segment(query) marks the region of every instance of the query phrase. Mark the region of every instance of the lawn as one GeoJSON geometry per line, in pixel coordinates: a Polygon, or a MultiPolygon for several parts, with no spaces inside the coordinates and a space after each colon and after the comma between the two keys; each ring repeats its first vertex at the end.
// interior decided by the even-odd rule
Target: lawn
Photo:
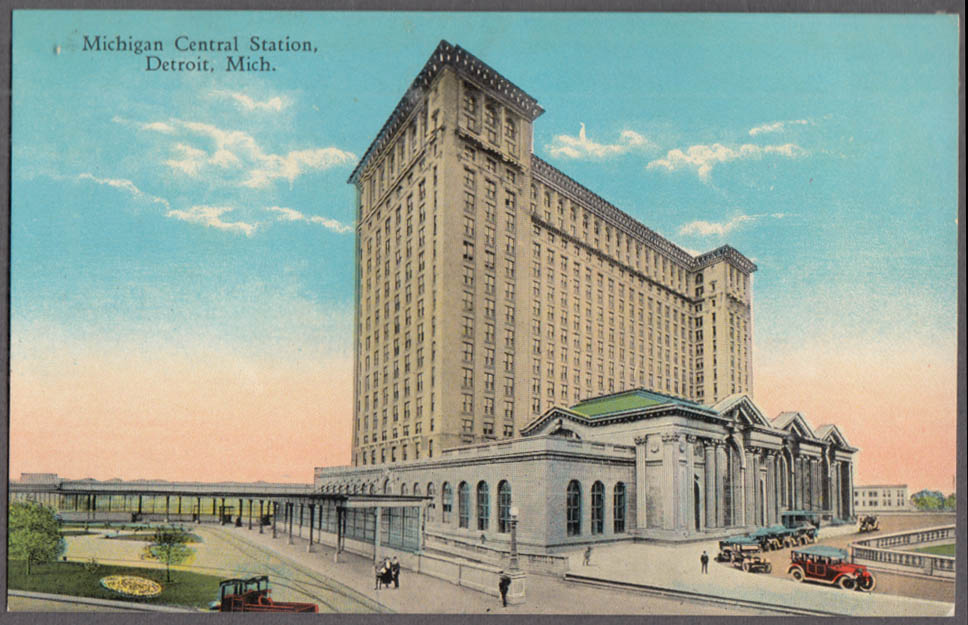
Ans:
{"type": "Polygon", "coordinates": [[[207,608],[208,602],[216,598],[220,577],[189,572],[172,570],[172,582],[166,582],[165,569],[99,565],[93,573],[85,563],[75,562],[57,562],[33,565],[29,576],[25,575],[24,561],[8,560],[7,583],[9,589],[98,598],[201,608],[207,608]],[[162,585],[164,591],[155,598],[138,600],[126,598],[100,586],[100,579],[110,575],[135,575],[156,581],[162,585]]]}
{"type": "Polygon", "coordinates": [[[948,544],[936,545],[914,549],[914,551],[936,555],[950,556],[954,558],[956,543],[950,543],[948,544]]]}

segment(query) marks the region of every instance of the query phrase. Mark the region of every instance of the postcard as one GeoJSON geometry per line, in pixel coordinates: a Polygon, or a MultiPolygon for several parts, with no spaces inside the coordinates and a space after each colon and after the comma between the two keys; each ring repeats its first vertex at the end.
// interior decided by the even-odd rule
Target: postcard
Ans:
{"type": "Polygon", "coordinates": [[[11,108],[9,485],[7,611],[190,613],[204,611],[466,614],[948,616],[955,610],[959,196],[958,15],[878,15],[16,10],[12,19],[11,108]]]}

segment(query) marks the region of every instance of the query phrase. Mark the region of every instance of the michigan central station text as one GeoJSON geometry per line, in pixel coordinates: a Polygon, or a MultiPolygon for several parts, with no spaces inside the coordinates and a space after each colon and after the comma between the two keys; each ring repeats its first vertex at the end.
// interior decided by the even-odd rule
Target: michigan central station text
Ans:
{"type": "Polygon", "coordinates": [[[145,71],[203,71],[215,71],[218,63],[197,53],[237,53],[224,56],[224,71],[275,71],[275,67],[263,56],[249,56],[238,52],[265,53],[317,53],[317,47],[309,40],[300,40],[287,36],[280,38],[269,38],[256,35],[243,39],[236,35],[222,39],[196,39],[188,35],[179,35],[166,45],[166,41],[141,39],[130,36],[84,35],[83,36],[82,52],[118,52],[145,56],[145,71]],[[164,57],[154,53],[195,53],[194,57],[164,57]]]}

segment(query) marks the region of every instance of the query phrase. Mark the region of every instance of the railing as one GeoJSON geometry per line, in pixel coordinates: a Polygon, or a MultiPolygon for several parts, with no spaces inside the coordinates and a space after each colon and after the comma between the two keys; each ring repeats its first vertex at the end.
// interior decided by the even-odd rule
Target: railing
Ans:
{"type": "Polygon", "coordinates": [[[956,540],[956,525],[922,529],[868,538],[850,544],[851,561],[903,574],[918,574],[949,579],[955,579],[955,557],[924,553],[901,549],[914,546],[956,540]]]}
{"type": "MultiPolygon", "coordinates": [[[[508,551],[501,549],[467,542],[438,534],[425,532],[425,547],[446,547],[449,553],[466,557],[475,557],[485,562],[504,565],[508,564],[508,551]]],[[[568,571],[568,557],[559,555],[519,552],[519,561],[524,569],[528,571],[561,575],[568,571]]]]}

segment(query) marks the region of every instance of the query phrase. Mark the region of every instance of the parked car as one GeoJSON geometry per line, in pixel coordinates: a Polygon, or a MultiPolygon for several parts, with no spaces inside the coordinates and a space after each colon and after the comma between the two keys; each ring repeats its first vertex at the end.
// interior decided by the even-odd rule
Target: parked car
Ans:
{"type": "Polygon", "coordinates": [[[747,535],[738,535],[720,541],[720,551],[716,558],[719,562],[730,562],[734,567],[739,568],[746,572],[758,572],[763,571],[768,573],[772,572],[772,565],[762,556],[763,550],[758,540],[747,535]]]}
{"type": "Polygon", "coordinates": [[[812,545],[791,551],[791,563],[787,572],[796,581],[812,580],[838,586],[847,590],[854,589],[867,592],[873,591],[876,586],[876,580],[872,573],[864,566],[848,562],[848,556],[846,550],[820,545],[812,545]]]}
{"type": "Polygon", "coordinates": [[[861,532],[866,532],[879,531],[879,526],[878,517],[874,515],[866,515],[861,518],[858,531],[861,532]]]}

